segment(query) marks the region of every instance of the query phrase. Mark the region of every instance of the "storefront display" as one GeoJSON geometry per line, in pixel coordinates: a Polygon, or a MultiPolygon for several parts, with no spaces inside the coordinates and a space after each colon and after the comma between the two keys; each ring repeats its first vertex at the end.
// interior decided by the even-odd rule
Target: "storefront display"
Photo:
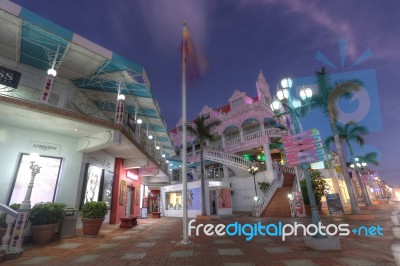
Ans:
{"type": "MultiPolygon", "coordinates": [[[[39,173],[35,175],[34,184],[34,188],[32,192],[30,200],[32,206],[40,202],[53,202],[57,188],[57,183],[62,162],[61,158],[41,156],[39,161],[35,163],[41,167],[39,173]]],[[[13,189],[10,197],[9,204],[17,203],[21,203],[24,199],[31,177],[31,162],[28,154],[22,154],[19,162],[17,174],[15,178],[13,189]]]]}
{"type": "Polygon", "coordinates": [[[166,210],[181,210],[182,208],[182,192],[168,192],[170,193],[166,193],[166,210]]]}
{"type": "Polygon", "coordinates": [[[86,202],[99,201],[100,192],[100,188],[103,174],[103,169],[90,164],[87,164],[87,169],[85,179],[85,189],[83,205],[86,202]]]}

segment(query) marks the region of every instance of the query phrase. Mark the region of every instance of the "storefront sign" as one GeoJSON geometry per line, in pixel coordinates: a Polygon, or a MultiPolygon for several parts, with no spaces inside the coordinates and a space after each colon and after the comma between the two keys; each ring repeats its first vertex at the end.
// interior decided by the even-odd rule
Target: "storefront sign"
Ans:
{"type": "Polygon", "coordinates": [[[57,144],[48,143],[35,141],[31,141],[29,142],[28,151],[31,152],[35,152],[40,154],[53,155],[59,155],[61,151],[61,145],[57,144]]]}
{"type": "Polygon", "coordinates": [[[221,187],[222,186],[222,182],[220,181],[209,181],[209,187],[221,187]]]}
{"type": "Polygon", "coordinates": [[[333,214],[344,214],[344,210],[341,202],[340,197],[338,193],[333,193],[335,194],[326,194],[326,199],[328,208],[330,213],[333,214]]]}
{"type": "Polygon", "coordinates": [[[0,84],[8,87],[17,88],[21,77],[21,73],[7,68],[3,67],[0,66],[0,84]]]}

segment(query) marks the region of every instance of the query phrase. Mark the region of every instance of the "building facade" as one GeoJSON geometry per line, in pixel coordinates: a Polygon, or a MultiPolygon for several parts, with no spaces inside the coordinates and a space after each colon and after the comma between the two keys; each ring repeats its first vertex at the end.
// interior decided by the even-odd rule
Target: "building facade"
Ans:
{"type": "Polygon", "coordinates": [[[169,171],[163,155],[174,156],[174,151],[157,103],[150,90],[150,82],[143,67],[60,26],[28,10],[9,1],[1,1],[0,6],[0,166],[0,204],[7,205],[24,201],[29,183],[34,179],[29,205],[44,201],[65,203],[69,208],[79,209],[87,201],[106,201],[110,210],[105,222],[120,223],[118,218],[132,215],[141,216],[141,209],[148,205],[143,199],[148,199],[148,190],[159,190],[160,186],[170,182],[169,171]],[[29,155],[36,152],[41,156],[34,161],[29,155]],[[30,167],[34,164],[40,166],[39,172],[34,172],[30,167]]]}
{"type": "MultiPolygon", "coordinates": [[[[253,208],[255,195],[262,198],[263,194],[258,183],[265,182],[272,184],[278,175],[277,166],[284,163],[281,140],[282,136],[289,134],[287,128],[291,128],[292,124],[289,116],[285,115],[278,119],[275,115],[270,106],[272,99],[269,86],[262,72],[257,77],[256,87],[257,97],[252,97],[236,89],[228,100],[228,104],[218,108],[204,106],[199,115],[207,120],[221,120],[221,125],[215,128],[212,133],[214,140],[207,143],[204,153],[205,163],[205,174],[208,181],[206,192],[206,206],[209,214],[227,215],[235,211],[251,212],[253,208]],[[248,170],[251,165],[257,165],[258,171],[253,177],[248,170]]],[[[179,205],[182,200],[175,195],[181,195],[181,160],[180,155],[182,147],[182,126],[180,120],[174,129],[169,133],[177,156],[169,158],[169,163],[172,170],[172,185],[162,189],[162,196],[166,206],[165,215],[181,215],[179,205]],[[176,209],[175,202],[179,202],[176,209]]],[[[200,146],[195,136],[187,135],[188,188],[189,193],[196,195],[195,200],[201,202],[199,177],[200,173],[200,156],[199,152],[200,146]]],[[[201,206],[197,205],[195,209],[189,209],[189,217],[201,213],[201,206]]]]}

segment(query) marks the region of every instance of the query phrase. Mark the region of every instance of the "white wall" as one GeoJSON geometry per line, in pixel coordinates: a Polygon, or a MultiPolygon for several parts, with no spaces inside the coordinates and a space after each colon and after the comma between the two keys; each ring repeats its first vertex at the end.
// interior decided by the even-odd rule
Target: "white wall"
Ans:
{"type": "MultiPolygon", "coordinates": [[[[165,209],[166,197],[166,193],[171,192],[182,192],[183,188],[183,184],[176,184],[174,185],[173,185],[161,187],[161,194],[164,213],[162,214],[165,216],[178,217],[182,217],[183,215],[183,210],[167,210],[165,209]]],[[[189,189],[194,188],[201,187],[201,182],[199,179],[198,181],[188,182],[187,184],[187,188],[189,189]]],[[[193,218],[194,218],[198,215],[201,215],[201,209],[199,210],[188,210],[188,217],[193,218]]],[[[206,201],[207,213],[209,213],[209,198],[208,189],[206,189],[206,201]]],[[[200,203],[200,208],[202,208],[201,205],[203,203],[200,203]]]]}
{"type": "MultiPolygon", "coordinates": [[[[77,143],[77,139],[60,135],[52,134],[47,132],[30,130],[2,124],[0,128],[0,202],[6,204],[13,188],[11,187],[17,171],[18,163],[21,153],[30,153],[29,146],[30,141],[42,142],[60,145],[61,147],[59,155],[51,154],[51,156],[59,157],[63,158],[63,162],[59,178],[55,201],[65,203],[69,207],[77,207],[78,202],[76,201],[77,197],[83,154],[76,151],[77,143]]],[[[40,155],[50,155],[44,151],[40,155]]]]}
{"type": "MultiPolygon", "coordinates": [[[[239,177],[235,176],[230,178],[230,181],[232,185],[232,189],[233,193],[232,198],[232,203],[233,211],[243,211],[250,212],[253,210],[255,191],[254,184],[254,180],[252,175],[245,177],[239,177]]],[[[257,194],[259,198],[264,194],[259,188],[258,182],[262,182],[266,180],[266,182],[272,183],[273,179],[273,175],[267,174],[267,172],[260,172],[255,175],[256,181],[257,194]]]]}

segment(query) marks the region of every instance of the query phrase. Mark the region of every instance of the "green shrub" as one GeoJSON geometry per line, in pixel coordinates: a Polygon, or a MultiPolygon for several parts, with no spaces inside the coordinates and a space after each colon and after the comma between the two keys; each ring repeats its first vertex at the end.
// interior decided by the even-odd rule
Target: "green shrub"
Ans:
{"type": "Polygon", "coordinates": [[[1,213],[0,216],[0,228],[7,228],[7,224],[6,220],[7,214],[5,213],[1,213]]]}
{"type": "Polygon", "coordinates": [[[9,206],[9,207],[14,210],[17,211],[18,211],[19,208],[21,204],[18,203],[14,203],[9,206]]]}
{"type": "Polygon", "coordinates": [[[265,193],[269,187],[271,185],[267,182],[258,182],[258,183],[260,190],[264,192],[265,193]]]}
{"type": "Polygon", "coordinates": [[[106,203],[102,201],[97,201],[99,202],[87,202],[83,205],[82,210],[82,218],[97,219],[104,218],[108,211],[107,209],[107,205],[106,203]]]}
{"type": "Polygon", "coordinates": [[[32,207],[29,219],[30,220],[32,225],[44,225],[57,223],[62,217],[66,205],[62,203],[41,202],[36,204],[32,207]]]}
{"type": "MultiPolygon", "coordinates": [[[[315,170],[309,170],[309,172],[311,179],[312,186],[314,193],[317,206],[320,203],[321,199],[325,194],[325,190],[329,187],[327,183],[322,177],[321,173],[319,171],[315,170]]],[[[310,201],[308,195],[306,183],[306,179],[302,179],[301,181],[300,179],[300,185],[304,202],[305,205],[310,205],[310,201]]]]}

